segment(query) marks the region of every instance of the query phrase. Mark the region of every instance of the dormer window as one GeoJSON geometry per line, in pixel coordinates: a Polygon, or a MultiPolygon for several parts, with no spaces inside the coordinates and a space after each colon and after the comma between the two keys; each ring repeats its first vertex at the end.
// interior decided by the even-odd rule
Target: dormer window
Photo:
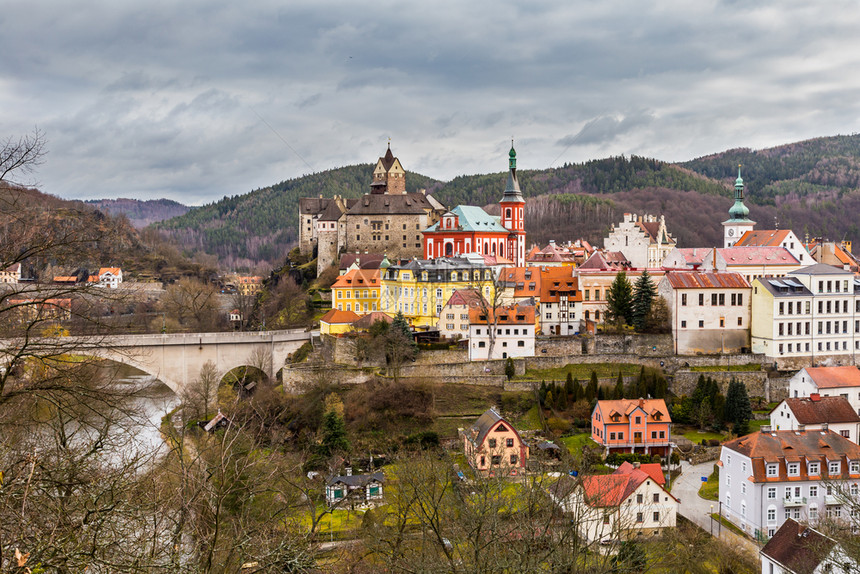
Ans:
{"type": "Polygon", "coordinates": [[[816,476],[819,475],[820,471],[820,463],[818,462],[808,462],[808,474],[812,476],[816,476]]]}
{"type": "Polygon", "coordinates": [[[852,474],[856,474],[860,473],[860,461],[850,461],[849,466],[849,472],[852,474]]]}
{"type": "Polygon", "coordinates": [[[841,463],[838,461],[832,461],[828,463],[828,475],[833,476],[838,475],[840,472],[841,463]]]}
{"type": "Polygon", "coordinates": [[[787,472],[788,476],[799,476],[800,472],[800,466],[799,462],[792,462],[787,464],[787,472]]]}
{"type": "Polygon", "coordinates": [[[769,477],[776,477],[778,474],[778,465],[774,463],[770,463],[768,464],[767,465],[766,472],[766,476],[769,477]]]}

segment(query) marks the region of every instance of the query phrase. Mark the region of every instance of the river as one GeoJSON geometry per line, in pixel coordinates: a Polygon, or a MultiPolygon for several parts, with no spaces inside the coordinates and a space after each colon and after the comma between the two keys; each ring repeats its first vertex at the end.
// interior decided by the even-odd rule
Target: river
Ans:
{"type": "Polygon", "coordinates": [[[152,452],[160,449],[165,445],[161,432],[162,418],[177,407],[181,402],[178,396],[168,387],[156,378],[137,369],[126,365],[112,365],[111,372],[114,382],[129,392],[128,409],[133,415],[135,432],[134,437],[137,448],[142,452],[152,452]]]}

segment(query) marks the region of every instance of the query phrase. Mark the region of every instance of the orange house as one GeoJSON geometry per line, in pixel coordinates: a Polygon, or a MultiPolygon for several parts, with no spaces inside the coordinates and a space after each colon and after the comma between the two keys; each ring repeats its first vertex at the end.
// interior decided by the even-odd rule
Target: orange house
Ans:
{"type": "Polygon", "coordinates": [[[656,454],[666,457],[670,455],[670,442],[671,419],[664,399],[640,399],[602,400],[597,403],[591,417],[592,440],[604,447],[606,455],[614,452],[656,454]]]}

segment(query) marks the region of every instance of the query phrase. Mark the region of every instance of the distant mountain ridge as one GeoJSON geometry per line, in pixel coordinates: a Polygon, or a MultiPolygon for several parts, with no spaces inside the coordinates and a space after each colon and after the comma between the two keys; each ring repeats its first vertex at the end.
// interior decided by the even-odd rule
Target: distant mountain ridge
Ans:
{"type": "Polygon", "coordinates": [[[87,200],[87,203],[104,212],[113,215],[125,215],[134,227],[140,229],[154,223],[183,215],[193,208],[169,199],[143,200],[119,198],[115,199],[87,200]]]}
{"type": "MultiPolygon", "coordinates": [[[[792,227],[802,238],[807,233],[832,239],[860,239],[860,231],[852,216],[860,210],[860,135],[819,138],[763,150],[734,149],[675,165],[639,156],[607,158],[542,170],[521,170],[518,178],[527,201],[526,224],[529,243],[545,244],[549,239],[564,241],[581,237],[600,245],[612,224],[619,222],[624,212],[664,215],[670,232],[678,239],[679,247],[722,245],[722,221],[727,219],[738,162],[743,166],[747,202],[759,229],[792,227]]],[[[238,267],[265,261],[277,266],[297,240],[298,204],[299,197],[330,196],[358,197],[369,190],[373,165],[365,164],[333,169],[286,181],[242,195],[233,196],[193,210],[177,218],[155,224],[160,233],[189,252],[200,251],[216,255],[223,265],[238,267]]],[[[410,171],[406,176],[407,192],[423,188],[450,207],[460,204],[484,205],[493,214],[505,185],[506,172],[460,176],[446,183],[410,171]]]]}

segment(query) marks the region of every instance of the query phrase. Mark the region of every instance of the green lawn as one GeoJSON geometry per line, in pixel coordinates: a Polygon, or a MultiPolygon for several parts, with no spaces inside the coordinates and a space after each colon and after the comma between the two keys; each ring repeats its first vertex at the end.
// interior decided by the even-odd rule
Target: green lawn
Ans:
{"type": "Polygon", "coordinates": [[[748,364],[746,365],[724,365],[702,366],[696,366],[690,367],[690,370],[694,372],[738,372],[761,371],[761,364],[748,364]]]}
{"type": "Polygon", "coordinates": [[[590,378],[592,370],[596,373],[599,378],[617,377],[620,370],[623,375],[638,375],[641,369],[641,365],[622,363],[596,363],[592,364],[569,364],[563,367],[558,367],[542,369],[528,369],[524,375],[515,377],[516,380],[530,380],[565,381],[568,373],[579,379],[582,384],[586,383],[590,378]]]}
{"type": "Polygon", "coordinates": [[[591,439],[591,435],[587,433],[582,433],[564,437],[560,439],[563,442],[570,452],[575,452],[582,449],[584,445],[595,444],[591,439]]]}
{"type": "Polygon", "coordinates": [[[675,427],[673,430],[673,434],[683,436],[696,444],[700,444],[703,439],[709,440],[716,439],[721,441],[725,439],[726,435],[721,433],[716,433],[708,431],[699,431],[694,428],[686,427],[675,427]]]}
{"type": "Polygon", "coordinates": [[[539,410],[537,405],[535,405],[519,418],[514,420],[514,423],[519,430],[541,430],[542,428],[539,410]]]}
{"type": "Polygon", "coordinates": [[[719,498],[718,496],[719,480],[718,474],[715,470],[708,478],[707,482],[703,483],[699,491],[699,496],[705,499],[717,501],[719,498]]]}
{"type": "Polygon", "coordinates": [[[770,419],[764,419],[760,420],[749,420],[749,429],[750,433],[759,432],[761,426],[770,425],[770,419]]]}

